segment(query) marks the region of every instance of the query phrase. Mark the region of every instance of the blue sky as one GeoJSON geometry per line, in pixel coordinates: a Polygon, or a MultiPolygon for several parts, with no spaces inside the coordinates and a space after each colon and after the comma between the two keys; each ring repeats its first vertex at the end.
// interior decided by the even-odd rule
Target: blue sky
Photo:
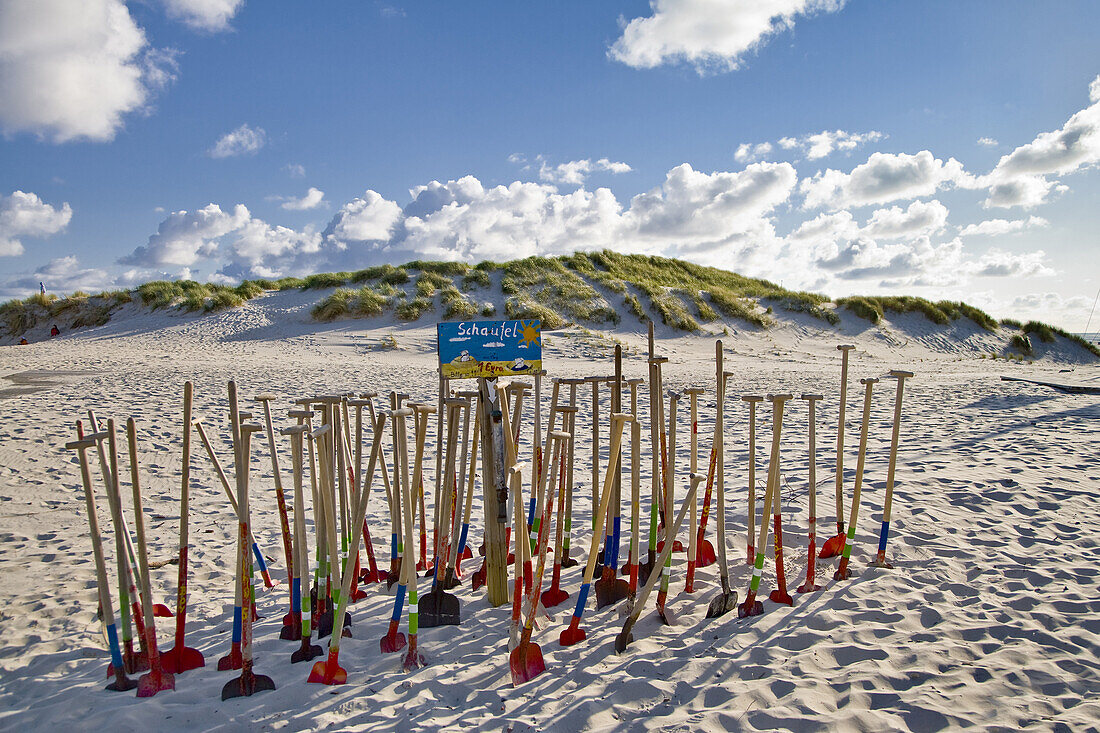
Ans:
{"type": "Polygon", "coordinates": [[[0,0],[0,297],[23,297],[44,281],[51,291],[99,290],[166,276],[228,281],[428,258],[473,261],[601,248],[675,256],[834,295],[895,292],[968,300],[1000,316],[1035,317],[1083,330],[1100,282],[1095,223],[1100,204],[1100,21],[1098,3],[655,0],[651,3],[249,2],[238,0],[0,0]]]}

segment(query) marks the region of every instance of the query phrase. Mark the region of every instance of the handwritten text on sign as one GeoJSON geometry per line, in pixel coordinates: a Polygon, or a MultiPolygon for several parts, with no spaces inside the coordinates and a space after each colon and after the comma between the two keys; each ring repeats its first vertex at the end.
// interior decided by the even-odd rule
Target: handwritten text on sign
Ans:
{"type": "Polygon", "coordinates": [[[441,376],[452,379],[507,376],[533,373],[541,370],[541,321],[530,320],[442,322],[437,325],[438,349],[441,376]]]}

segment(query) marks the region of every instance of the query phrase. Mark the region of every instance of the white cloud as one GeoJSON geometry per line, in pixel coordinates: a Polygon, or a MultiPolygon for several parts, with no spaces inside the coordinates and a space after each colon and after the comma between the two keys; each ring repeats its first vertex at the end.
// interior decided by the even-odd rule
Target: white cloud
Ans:
{"type": "Polygon", "coordinates": [[[967,225],[959,233],[959,237],[974,236],[1000,236],[1023,231],[1027,229],[1048,227],[1049,223],[1046,219],[1036,216],[1031,216],[1027,219],[1013,220],[995,219],[987,220],[974,224],[967,225]]]}
{"type": "Polygon", "coordinates": [[[774,237],[770,217],[776,207],[788,199],[797,182],[797,173],[789,163],[755,163],[738,172],[721,171],[708,174],[695,170],[685,163],[670,169],[662,186],[634,197],[624,217],[627,228],[627,241],[633,244],[636,238],[684,253],[705,251],[732,244],[751,245],[754,237],[762,243],[774,237]]]}
{"type": "Polygon", "coordinates": [[[483,259],[507,260],[537,254],[555,254],[613,245],[619,224],[620,206],[608,189],[601,187],[592,193],[582,188],[564,195],[549,185],[516,181],[508,185],[486,188],[473,176],[442,184],[437,182],[413,190],[415,199],[406,209],[401,233],[385,246],[418,257],[472,261],[483,259]]]}
{"type": "Polygon", "coordinates": [[[29,294],[38,292],[40,282],[50,292],[58,294],[66,294],[79,290],[93,293],[104,289],[114,284],[114,280],[105,270],[97,268],[82,268],[74,255],[51,259],[47,264],[29,273],[20,274],[0,281],[0,297],[7,298],[24,297],[29,294]]]}
{"type": "Polygon", "coordinates": [[[212,32],[226,30],[229,26],[229,22],[234,16],[243,4],[245,0],[162,0],[168,15],[173,18],[181,21],[192,28],[212,32]]]}
{"type": "Polygon", "coordinates": [[[744,163],[754,162],[765,159],[769,155],[772,150],[772,145],[767,142],[752,145],[747,143],[740,144],[734,154],[734,159],[739,162],[744,163]]]}
{"type": "Polygon", "coordinates": [[[214,145],[208,152],[208,156],[219,159],[257,153],[266,143],[266,134],[264,130],[258,127],[254,128],[245,123],[241,126],[219,138],[214,145]]]}
{"type": "Polygon", "coordinates": [[[401,208],[394,202],[386,199],[373,190],[367,190],[364,195],[343,206],[330,223],[326,231],[326,236],[336,241],[361,241],[388,240],[401,216],[401,208]]]}
{"type": "MultiPolygon", "coordinates": [[[[590,174],[597,172],[609,172],[613,174],[629,173],[632,169],[627,163],[611,161],[607,157],[594,161],[589,159],[575,160],[553,166],[548,165],[544,159],[540,165],[539,178],[545,182],[572,185],[581,185],[590,174]]],[[[509,160],[513,160],[510,155],[509,160]]]]}
{"type": "Polygon", "coordinates": [[[778,33],[792,28],[796,17],[841,10],[845,0],[756,0],[749,2],[734,0],[651,0],[652,16],[633,19],[624,26],[621,37],[615,41],[609,52],[611,58],[636,68],[653,68],[665,63],[689,62],[701,73],[707,70],[729,71],[739,68],[745,55],[759,49],[778,33]]]}
{"type": "Polygon", "coordinates": [[[212,256],[218,247],[217,240],[228,233],[238,230],[250,221],[251,217],[247,208],[241,204],[236,205],[232,212],[224,212],[218,205],[211,203],[201,209],[191,212],[184,210],[171,213],[159,226],[157,233],[150,237],[147,244],[137,248],[129,255],[118,261],[123,264],[129,264],[141,267],[192,266],[201,259],[212,256]]]}
{"type": "Polygon", "coordinates": [[[300,198],[291,197],[284,199],[281,205],[281,209],[296,211],[314,209],[321,205],[324,197],[324,192],[314,187],[310,187],[305,195],[300,198]]]}
{"type": "Polygon", "coordinates": [[[826,207],[834,209],[884,203],[901,199],[909,199],[932,195],[941,189],[952,186],[975,187],[974,178],[964,170],[963,165],[953,158],[943,161],[934,157],[931,152],[924,150],[914,155],[906,154],[873,153],[866,161],[847,174],[834,169],[828,169],[800,182],[800,190],[805,196],[804,209],[826,207]]]}
{"type": "Polygon", "coordinates": [[[999,142],[995,139],[988,137],[981,137],[977,140],[977,144],[988,147],[995,147],[999,145],[999,142]]]}
{"type": "MultiPolygon", "coordinates": [[[[1008,300],[990,298],[991,302],[988,306],[988,310],[1023,321],[1030,320],[1065,324],[1068,329],[1084,329],[1088,321],[1094,300],[1092,296],[1078,295],[1069,296],[1056,292],[1033,292],[1018,295],[1008,300]]],[[[1090,331],[1096,331],[1097,320],[1094,316],[1089,327],[1090,331]]]]}
{"type": "Polygon", "coordinates": [[[122,126],[126,115],[146,108],[153,92],[174,78],[174,53],[149,48],[144,31],[136,24],[122,0],[38,0],[34,2],[0,2],[0,125],[5,133],[30,132],[58,143],[82,139],[101,141],[112,140],[122,126]]]}
{"type": "Polygon", "coordinates": [[[24,252],[22,237],[46,237],[62,231],[70,221],[72,214],[71,206],[66,201],[59,209],[45,203],[35,194],[17,190],[7,197],[0,196],[0,256],[17,256],[24,252]]]}
{"type": "Polygon", "coordinates": [[[914,201],[904,210],[897,206],[875,210],[861,232],[867,236],[879,239],[893,239],[935,234],[943,230],[948,216],[948,209],[936,199],[929,202],[914,201]]]}
{"type": "Polygon", "coordinates": [[[988,184],[988,197],[983,203],[984,208],[1006,208],[1018,206],[1025,208],[1032,208],[1046,202],[1048,195],[1056,187],[1053,183],[1042,176],[1029,175],[1013,177],[999,180],[992,176],[983,177],[983,181],[988,184]]]}
{"type": "Polygon", "coordinates": [[[283,169],[292,177],[296,177],[300,178],[305,177],[306,171],[303,165],[297,164],[287,164],[283,169]]]}
{"type": "Polygon", "coordinates": [[[1077,112],[1057,131],[1039,133],[1031,143],[1019,146],[1002,158],[985,180],[991,193],[985,203],[987,207],[1035,206],[1045,201],[1053,185],[1046,177],[1067,175],[1085,167],[1095,166],[1100,160],[1100,75],[1090,84],[1089,91],[1091,105],[1077,112]]]}
{"type": "Polygon", "coordinates": [[[850,133],[840,129],[833,131],[823,131],[798,138],[787,137],[779,139],[778,144],[785,149],[800,149],[808,160],[817,160],[828,156],[835,151],[850,152],[865,144],[879,141],[887,137],[882,133],[874,130],[864,133],[850,133]]]}
{"type": "Polygon", "coordinates": [[[253,277],[275,278],[284,275],[286,271],[273,264],[283,258],[297,258],[314,254],[320,250],[321,236],[311,231],[300,232],[281,226],[272,226],[261,220],[253,218],[239,228],[231,247],[232,260],[235,266],[229,266],[229,270],[242,271],[253,277]]]}
{"type": "Polygon", "coordinates": [[[823,213],[811,220],[804,221],[798,228],[788,235],[788,239],[797,242],[822,243],[857,237],[859,233],[859,227],[851,213],[846,211],[831,213],[823,213]]]}

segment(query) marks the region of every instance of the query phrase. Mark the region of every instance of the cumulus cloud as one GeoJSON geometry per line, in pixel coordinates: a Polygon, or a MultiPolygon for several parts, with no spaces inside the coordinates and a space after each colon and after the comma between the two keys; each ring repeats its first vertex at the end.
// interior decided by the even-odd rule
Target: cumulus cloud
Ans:
{"type": "Polygon", "coordinates": [[[44,202],[35,194],[16,190],[10,196],[4,197],[0,196],[0,256],[15,256],[23,254],[24,248],[21,239],[25,237],[47,237],[62,231],[68,224],[72,216],[72,209],[66,201],[59,209],[44,202]]]}
{"type": "Polygon", "coordinates": [[[867,223],[861,231],[865,235],[880,239],[892,239],[934,234],[943,230],[949,213],[947,208],[936,199],[929,202],[913,201],[906,210],[896,206],[874,211],[867,223]]]}
{"type": "Polygon", "coordinates": [[[740,144],[734,154],[734,159],[739,162],[744,163],[754,162],[765,159],[773,149],[771,143],[765,142],[753,145],[746,143],[740,144]]]}
{"type": "MultiPolygon", "coordinates": [[[[597,172],[609,172],[613,174],[629,173],[632,169],[627,163],[611,161],[607,158],[601,158],[595,161],[590,159],[576,160],[552,166],[544,160],[540,164],[539,179],[547,182],[571,185],[581,185],[590,174],[597,172]]],[[[509,156],[509,160],[513,162],[521,162],[520,160],[512,161],[513,156],[509,156]]]]}
{"type": "Polygon", "coordinates": [[[516,181],[506,186],[484,187],[475,177],[467,176],[456,181],[434,182],[413,190],[414,199],[405,210],[401,230],[381,251],[392,249],[418,256],[454,260],[509,259],[541,253],[554,254],[614,244],[621,207],[608,189],[602,187],[591,193],[583,188],[567,194],[559,193],[554,186],[516,181]]]}
{"type": "Polygon", "coordinates": [[[692,64],[700,73],[708,70],[725,71],[735,70],[742,65],[744,56],[759,49],[778,33],[792,28],[797,17],[823,12],[836,12],[844,6],[844,0],[756,0],[752,2],[741,2],[737,0],[651,0],[652,15],[633,19],[623,27],[623,32],[608,51],[612,59],[636,68],[653,68],[666,63],[685,62],[692,64]]]}
{"type": "Polygon", "coordinates": [[[254,217],[238,228],[230,249],[231,263],[224,269],[238,276],[276,278],[287,274],[285,270],[272,264],[288,257],[297,259],[315,254],[320,250],[321,236],[313,231],[300,232],[281,226],[274,226],[254,217]]]}
{"type": "Polygon", "coordinates": [[[212,148],[208,149],[208,156],[218,159],[254,154],[266,145],[266,132],[261,128],[257,127],[253,128],[246,124],[242,124],[241,126],[219,138],[212,148]]]}
{"type": "Polygon", "coordinates": [[[988,137],[981,137],[977,140],[977,144],[988,147],[995,147],[999,145],[999,142],[995,139],[988,137]]]}
{"type": "Polygon", "coordinates": [[[901,199],[910,199],[932,195],[939,190],[953,186],[972,187],[976,185],[973,177],[965,171],[962,164],[952,157],[946,161],[935,158],[930,151],[925,150],[913,155],[905,154],[873,153],[868,160],[847,174],[832,168],[801,181],[800,192],[805,195],[804,208],[808,209],[825,207],[835,209],[883,203],[901,199]]]}
{"type": "Polygon", "coordinates": [[[702,252],[756,238],[761,244],[774,237],[770,216],[777,206],[788,200],[797,182],[797,173],[789,163],[755,163],[738,172],[720,171],[708,174],[696,170],[686,163],[670,169],[662,186],[634,197],[624,217],[628,240],[661,243],[678,253],[702,252]]]}
{"type": "Polygon", "coordinates": [[[35,2],[0,2],[0,125],[5,133],[30,132],[58,143],[76,140],[109,141],[120,131],[126,115],[146,108],[154,92],[174,78],[175,66],[173,52],[152,49],[122,0],[39,0],[35,2]]]}
{"type": "Polygon", "coordinates": [[[60,293],[69,293],[79,290],[92,293],[114,285],[115,279],[102,268],[82,268],[75,256],[66,256],[51,260],[45,265],[33,271],[15,275],[0,282],[0,297],[6,298],[23,297],[29,294],[38,292],[40,282],[51,292],[60,293]]]}
{"type": "Polygon", "coordinates": [[[885,134],[874,130],[864,133],[850,133],[840,129],[833,131],[823,131],[796,138],[790,137],[781,138],[777,143],[783,148],[789,150],[799,150],[810,160],[815,160],[826,157],[835,151],[849,152],[867,143],[873,143],[885,138],[885,134]]]}
{"type": "MultiPolygon", "coordinates": [[[[1059,322],[1067,324],[1073,324],[1072,328],[1085,329],[1094,301],[1092,296],[1078,295],[1069,296],[1055,292],[1033,292],[1018,295],[1009,300],[995,300],[989,305],[989,309],[1020,320],[1036,319],[1046,322],[1059,322]]],[[[1095,331],[1096,321],[1095,317],[1090,324],[1090,330],[1095,331]]]]}
{"type": "Polygon", "coordinates": [[[1043,203],[1054,186],[1046,177],[1067,175],[1100,162],[1100,75],[1090,84],[1089,94],[1091,105],[1073,114],[1059,130],[1040,133],[1031,142],[1020,146],[1001,158],[984,182],[990,187],[990,194],[984,205],[988,207],[1030,207],[1043,203]]]}
{"type": "Polygon", "coordinates": [[[783,238],[775,233],[775,219],[797,189],[799,177],[791,163],[756,162],[738,171],[697,171],[687,163],[670,168],[662,183],[621,203],[608,188],[562,190],[547,182],[514,181],[506,185],[487,186],[473,176],[415,186],[404,206],[372,190],[339,207],[321,233],[278,226],[253,218],[243,205],[224,211],[214,203],[198,211],[169,214],[149,241],[124,260],[127,265],[188,268],[203,260],[214,260],[222,278],[270,277],[307,272],[356,269],[374,264],[422,259],[474,262],[602,249],[678,257],[786,282],[790,286],[830,290],[846,283],[947,286],[976,278],[1050,274],[1043,253],[974,252],[964,249],[961,237],[941,242],[949,210],[937,200],[881,207],[859,220],[848,210],[820,212],[783,238]]]}
{"type": "Polygon", "coordinates": [[[326,231],[326,237],[338,242],[355,241],[371,241],[388,240],[401,215],[401,208],[394,202],[386,199],[373,190],[367,190],[364,195],[343,206],[330,223],[326,231]]]}
{"type": "Polygon", "coordinates": [[[1057,186],[1042,176],[1020,176],[999,180],[992,176],[988,176],[984,179],[988,184],[988,197],[983,203],[984,208],[1008,208],[1013,207],[1032,208],[1046,202],[1048,196],[1052,190],[1065,190],[1065,186],[1057,186]]]}
{"type": "Polygon", "coordinates": [[[314,209],[321,205],[324,197],[324,192],[314,187],[310,187],[305,195],[300,198],[290,197],[282,198],[283,203],[280,204],[282,209],[296,211],[314,209]]]}
{"type": "Polygon", "coordinates": [[[1015,220],[995,219],[987,220],[974,224],[967,225],[959,231],[959,237],[974,236],[1000,236],[1020,232],[1028,229],[1048,227],[1049,223],[1046,219],[1036,216],[1031,216],[1026,219],[1015,220]]]}
{"type": "Polygon", "coordinates": [[[226,30],[231,20],[243,4],[245,0],[162,0],[163,4],[168,15],[195,29],[211,32],[226,30]]]}
{"type": "Polygon", "coordinates": [[[225,212],[216,204],[211,203],[201,209],[190,211],[183,210],[171,213],[159,226],[157,233],[151,236],[146,244],[137,248],[130,254],[119,260],[121,264],[135,265],[140,267],[191,266],[197,263],[200,259],[212,256],[217,249],[219,238],[244,226],[251,218],[249,211],[243,204],[237,204],[231,212],[225,212]]]}

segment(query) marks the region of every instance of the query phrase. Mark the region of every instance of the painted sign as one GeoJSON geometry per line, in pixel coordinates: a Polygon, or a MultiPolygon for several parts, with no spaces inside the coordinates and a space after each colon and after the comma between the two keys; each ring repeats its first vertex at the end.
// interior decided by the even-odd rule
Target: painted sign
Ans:
{"type": "Polygon", "coordinates": [[[441,376],[452,379],[507,376],[533,373],[542,370],[541,351],[541,320],[528,320],[442,322],[437,325],[438,349],[441,376]]]}

